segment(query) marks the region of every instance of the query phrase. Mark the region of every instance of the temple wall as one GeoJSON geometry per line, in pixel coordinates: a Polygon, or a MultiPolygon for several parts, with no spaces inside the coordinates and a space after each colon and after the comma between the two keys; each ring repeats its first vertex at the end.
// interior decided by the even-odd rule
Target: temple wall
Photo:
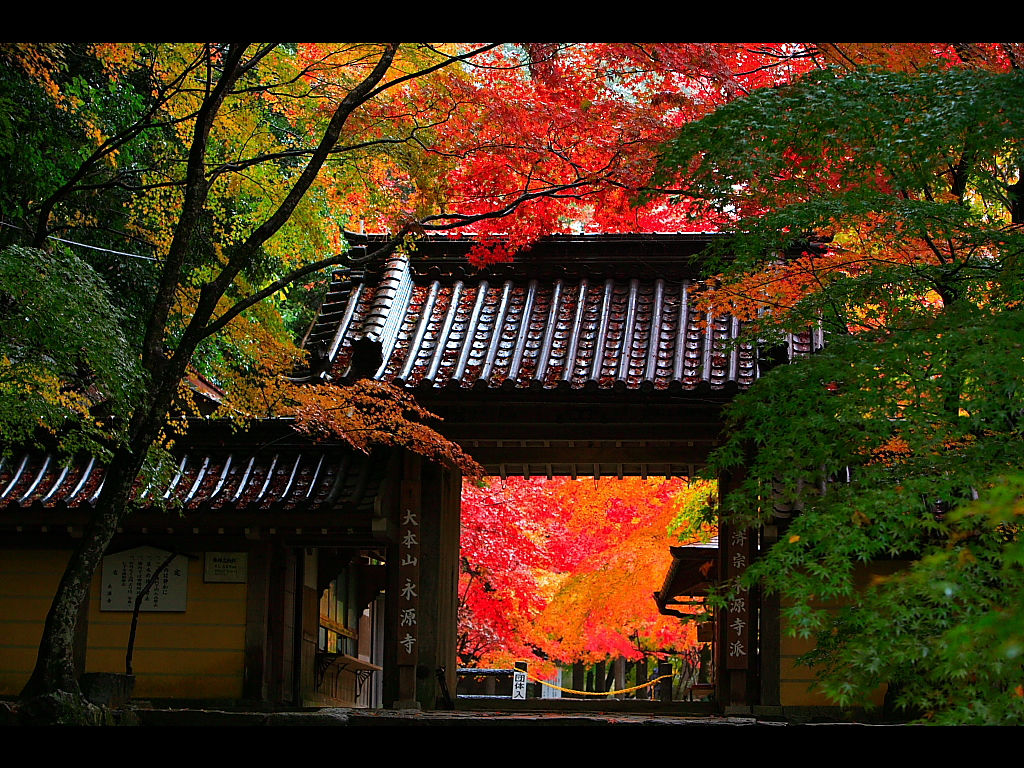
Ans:
{"type": "Polygon", "coordinates": [[[34,664],[45,618],[70,553],[62,551],[0,550],[0,696],[17,696],[29,678],[34,664]]]}
{"type": "MultiPolygon", "coordinates": [[[[134,651],[135,698],[241,699],[242,693],[246,616],[246,584],[203,583],[203,559],[190,560],[186,612],[141,612],[134,651]]],[[[45,616],[69,555],[68,551],[24,549],[0,552],[0,695],[16,696],[28,679],[34,663],[45,616]]],[[[101,585],[98,573],[92,585],[89,603],[85,663],[85,672],[123,672],[132,613],[100,611],[101,585]]]]}
{"type": "MultiPolygon", "coordinates": [[[[782,706],[836,706],[834,702],[821,693],[808,690],[815,679],[815,669],[797,664],[797,658],[813,649],[815,643],[814,638],[802,638],[793,636],[788,630],[784,612],[789,603],[782,601],[783,610],[780,661],[780,682],[781,702],[782,706]]],[[[889,575],[907,566],[905,562],[884,561],[857,566],[854,573],[854,581],[858,589],[865,589],[875,577],[889,575]]],[[[814,607],[827,609],[832,613],[837,613],[844,603],[837,601],[829,603],[816,603],[814,607]]],[[[886,688],[882,685],[874,693],[871,700],[877,707],[882,705],[886,688]]]]}
{"type": "MultiPolygon", "coordinates": [[[[189,562],[187,610],[183,612],[140,612],[133,664],[137,679],[134,697],[143,698],[237,699],[242,697],[246,617],[246,584],[204,583],[202,558],[189,562]]],[[[98,576],[93,582],[90,600],[86,672],[123,671],[131,618],[130,612],[109,612],[100,610],[101,585],[98,576]]]]}

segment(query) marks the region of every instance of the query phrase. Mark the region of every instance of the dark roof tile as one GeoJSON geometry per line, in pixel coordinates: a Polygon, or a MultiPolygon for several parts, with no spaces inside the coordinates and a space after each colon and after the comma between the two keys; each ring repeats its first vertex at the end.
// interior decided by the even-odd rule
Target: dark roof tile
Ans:
{"type": "MultiPolygon", "coordinates": [[[[169,480],[156,487],[137,487],[134,504],[139,507],[181,507],[188,510],[221,509],[238,511],[276,509],[304,511],[345,508],[369,512],[383,481],[387,463],[346,448],[285,450],[272,454],[243,455],[233,453],[194,451],[181,455],[169,480]]],[[[59,507],[82,507],[94,505],[99,493],[106,468],[88,456],[65,464],[50,454],[22,451],[0,462],[0,508],[59,507]]]]}
{"type": "MultiPolygon", "coordinates": [[[[759,376],[754,346],[736,343],[741,324],[733,318],[693,312],[691,298],[693,283],[666,266],[658,277],[644,264],[620,264],[604,275],[585,265],[573,274],[571,260],[539,272],[534,264],[518,279],[514,266],[506,265],[471,276],[463,265],[435,264],[420,275],[404,256],[395,256],[376,276],[356,275],[351,279],[366,281],[330,295],[320,319],[314,324],[319,338],[331,335],[331,373],[338,378],[350,374],[352,343],[364,337],[380,343],[383,361],[374,378],[413,387],[533,388],[607,389],[621,392],[694,390],[703,385],[714,391],[748,388],[759,376]]],[[[821,346],[820,332],[807,332],[790,336],[788,345],[791,357],[806,354],[821,346]]]]}

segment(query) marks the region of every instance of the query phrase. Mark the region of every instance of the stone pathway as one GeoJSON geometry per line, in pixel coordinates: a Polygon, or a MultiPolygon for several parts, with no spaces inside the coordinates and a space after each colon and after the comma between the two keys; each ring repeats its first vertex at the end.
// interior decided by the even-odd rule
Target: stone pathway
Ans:
{"type": "MultiPolygon", "coordinates": [[[[169,726],[467,726],[599,726],[616,725],[639,726],[749,726],[753,725],[784,726],[790,723],[745,717],[714,716],[710,717],[661,716],[608,713],[568,713],[452,712],[444,711],[424,712],[412,710],[378,710],[326,708],[320,710],[265,713],[198,710],[141,709],[136,711],[140,725],[169,726]]],[[[833,725],[865,725],[861,723],[821,723],[833,725]]]]}

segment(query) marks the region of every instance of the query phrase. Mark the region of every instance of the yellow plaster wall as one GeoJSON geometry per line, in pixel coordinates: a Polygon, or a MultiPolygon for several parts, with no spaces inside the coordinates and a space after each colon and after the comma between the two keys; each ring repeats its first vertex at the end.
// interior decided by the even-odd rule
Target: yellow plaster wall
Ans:
{"type": "MultiPolygon", "coordinates": [[[[815,679],[815,670],[809,667],[796,665],[796,658],[814,648],[814,638],[805,638],[795,637],[789,634],[784,616],[781,623],[782,635],[780,651],[780,686],[781,702],[783,706],[835,706],[835,702],[820,693],[808,690],[815,679]]],[[[906,567],[908,563],[890,561],[888,562],[875,562],[859,566],[854,570],[854,584],[859,589],[865,589],[875,577],[889,575],[906,567]]],[[[877,707],[882,705],[886,688],[882,686],[873,693],[872,701],[877,707]]],[[[814,607],[827,609],[831,612],[837,612],[842,605],[841,601],[832,603],[817,603],[814,607]]],[[[782,606],[783,612],[788,605],[784,600],[782,606]]]]}
{"type": "Polygon", "coordinates": [[[17,696],[28,679],[33,668],[46,614],[67,562],[69,553],[60,551],[0,550],[0,696],[17,696]]]}
{"type": "Polygon", "coordinates": [[[785,621],[783,621],[783,633],[780,658],[780,688],[781,702],[783,706],[833,706],[836,704],[820,693],[808,690],[814,681],[814,669],[804,666],[798,666],[795,661],[797,657],[811,650],[814,645],[813,639],[804,639],[788,635],[785,621]]]}
{"type": "MultiPolygon", "coordinates": [[[[246,610],[246,584],[204,584],[202,559],[189,562],[186,612],[141,612],[134,653],[134,668],[137,678],[135,698],[206,698],[233,699],[242,697],[246,610]]],[[[58,551],[15,550],[0,552],[0,695],[17,695],[31,673],[45,616],[69,554],[58,551]]],[[[86,671],[124,671],[131,612],[100,612],[101,581],[98,574],[92,586],[90,599],[86,671]]]]}
{"type": "MultiPolygon", "coordinates": [[[[187,590],[187,610],[183,612],[145,612],[140,614],[133,660],[136,677],[135,698],[242,698],[246,609],[246,584],[203,583],[203,560],[190,560],[187,590]]],[[[131,612],[106,612],[100,610],[101,586],[98,577],[93,584],[90,600],[88,646],[85,671],[123,671],[131,618],[131,612]]]]}

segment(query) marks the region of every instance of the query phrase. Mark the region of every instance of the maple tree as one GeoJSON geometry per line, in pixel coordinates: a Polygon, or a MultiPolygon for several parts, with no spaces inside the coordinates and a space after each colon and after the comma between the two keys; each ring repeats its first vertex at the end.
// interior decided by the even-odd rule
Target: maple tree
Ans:
{"type": "MultiPolygon", "coordinates": [[[[679,126],[761,86],[782,84],[828,51],[788,45],[700,44],[531,45],[335,44],[55,45],[3,44],[0,84],[1,242],[52,248],[58,237],[94,246],[70,266],[50,266],[44,293],[62,268],[100,276],[69,287],[68,305],[89,311],[117,344],[85,354],[73,343],[36,367],[22,365],[32,352],[54,347],[52,341],[6,323],[0,374],[4,428],[37,416],[16,403],[19,390],[34,392],[47,429],[69,450],[88,445],[112,459],[94,523],[72,560],[48,620],[37,671],[25,693],[77,689],[70,662],[74,623],[89,580],[142,471],[154,471],[162,456],[167,418],[187,371],[195,368],[224,386],[243,412],[254,415],[294,413],[317,435],[331,434],[363,448],[375,440],[390,441],[469,468],[458,452],[425,429],[413,404],[387,388],[323,389],[292,386],[276,377],[298,357],[281,314],[296,313],[288,299],[330,267],[378,260],[418,232],[464,228],[486,239],[474,254],[481,260],[500,259],[544,233],[578,228],[614,230],[678,229],[690,217],[732,225],[738,209],[712,209],[690,195],[672,207],[661,197],[631,209],[632,194],[646,185],[663,143],[679,126]],[[342,229],[360,224],[393,233],[383,246],[367,253],[345,252],[342,229]],[[103,419],[92,418],[102,400],[103,419]]],[[[25,293],[16,296],[5,287],[3,313],[33,305],[45,327],[51,310],[25,293]]],[[[17,252],[7,248],[4,262],[20,270],[17,252]]]]}
{"type": "MultiPolygon", "coordinates": [[[[10,445],[32,441],[38,428],[54,432],[65,427],[70,415],[90,424],[93,401],[88,395],[91,388],[108,392],[119,401],[131,399],[141,384],[136,362],[126,355],[127,346],[122,325],[124,316],[112,302],[105,284],[93,270],[72,255],[59,252],[48,254],[31,249],[13,247],[0,253],[0,399],[0,433],[10,445]],[[78,338],[80,347],[68,347],[68,338],[78,338]],[[25,419],[25,412],[33,414],[34,420],[25,419]]],[[[66,436],[67,450],[102,450],[92,430],[75,430],[66,436]]]]}
{"type": "Polygon", "coordinates": [[[689,484],[685,479],[644,479],[632,477],[595,483],[587,478],[563,483],[559,496],[568,514],[566,521],[567,535],[562,543],[563,580],[537,623],[537,631],[547,638],[548,653],[559,660],[592,662],[607,656],[638,660],[648,653],[666,653],[695,646],[694,624],[659,614],[652,594],[660,588],[671,559],[668,546],[683,543],[670,533],[679,511],[692,496],[707,496],[708,483],[689,484]]]}
{"type": "MultiPolygon", "coordinates": [[[[766,497],[798,511],[775,546],[743,577],[788,597],[787,626],[804,636],[819,633],[817,650],[806,659],[820,670],[821,688],[841,704],[864,703],[879,684],[889,683],[893,701],[936,722],[1017,723],[1024,712],[1020,655],[1024,646],[1020,526],[1022,448],[1020,419],[1023,372],[1020,266],[1024,102],[1017,44],[984,48],[921,70],[903,58],[897,71],[851,67],[811,74],[787,87],[752,94],[684,127],[667,153],[660,183],[733,229],[728,269],[711,283],[701,302],[750,320],[751,333],[768,344],[781,333],[820,323],[830,334],[824,350],[766,375],[730,410],[734,428],[728,445],[712,457],[711,472],[746,467],[746,481],[723,501],[723,510],[739,525],[779,524],[766,497]],[[882,558],[908,566],[860,591],[854,587],[858,566],[882,558]],[[835,615],[819,606],[838,599],[848,606],[835,615]]],[[[876,51],[871,63],[891,63],[876,51]]]]}
{"type": "Polygon", "coordinates": [[[666,480],[565,478],[541,479],[510,478],[503,483],[465,487],[463,495],[462,573],[460,580],[460,659],[464,664],[504,666],[525,658],[544,671],[550,662],[589,663],[619,657],[633,660],[691,649],[694,645],[693,626],[659,614],[652,595],[660,586],[670,562],[669,546],[680,542],[670,531],[680,511],[694,498],[707,495],[707,483],[690,484],[681,479],[666,480]]]}
{"type": "Polygon", "coordinates": [[[563,534],[562,511],[556,499],[556,489],[561,481],[549,482],[543,479],[510,478],[504,483],[492,478],[478,484],[464,483],[461,510],[458,652],[460,663],[465,666],[504,666],[509,659],[535,658],[532,625],[547,603],[550,580],[544,577],[557,569],[557,559],[551,543],[563,534]]]}
{"type": "MultiPolygon", "coordinates": [[[[100,276],[77,287],[103,301],[69,300],[102,316],[95,328],[120,327],[119,348],[82,355],[76,342],[50,367],[18,368],[19,360],[49,344],[6,325],[2,380],[37,391],[50,415],[41,423],[23,408],[3,412],[7,424],[20,417],[46,428],[67,451],[88,444],[110,462],[92,523],[70,561],[46,622],[37,665],[23,695],[78,690],[72,667],[72,638],[79,606],[141,473],[157,471],[166,448],[168,416],[192,368],[214,379],[251,415],[296,413],[311,432],[345,439],[362,448],[379,439],[472,469],[456,448],[423,429],[413,403],[387,387],[338,388],[288,387],[268,360],[284,364],[297,358],[281,318],[289,294],[332,267],[378,261],[417,233],[467,227],[479,235],[506,233],[505,246],[485,242],[475,254],[484,261],[581,219],[607,230],[646,226],[647,214],[626,208],[631,192],[647,178],[660,144],[675,127],[752,86],[788,79],[791,61],[775,49],[729,44],[609,44],[595,47],[425,44],[203,44],[4,44],[0,49],[0,159],[6,171],[0,195],[4,243],[54,249],[60,239],[89,247],[73,268],[100,276]],[[389,230],[393,237],[370,253],[346,252],[342,229],[358,224],[389,230]],[[80,395],[102,403],[103,419],[96,419],[80,395]],[[124,388],[109,385],[112,370],[123,376],[124,388]]],[[[5,293],[13,308],[33,306],[45,326],[47,304],[5,293]]],[[[4,262],[20,269],[17,253],[7,248],[4,262]]],[[[41,291],[59,278],[51,269],[41,291]]],[[[650,216],[670,214],[652,203],[650,216]]]]}

